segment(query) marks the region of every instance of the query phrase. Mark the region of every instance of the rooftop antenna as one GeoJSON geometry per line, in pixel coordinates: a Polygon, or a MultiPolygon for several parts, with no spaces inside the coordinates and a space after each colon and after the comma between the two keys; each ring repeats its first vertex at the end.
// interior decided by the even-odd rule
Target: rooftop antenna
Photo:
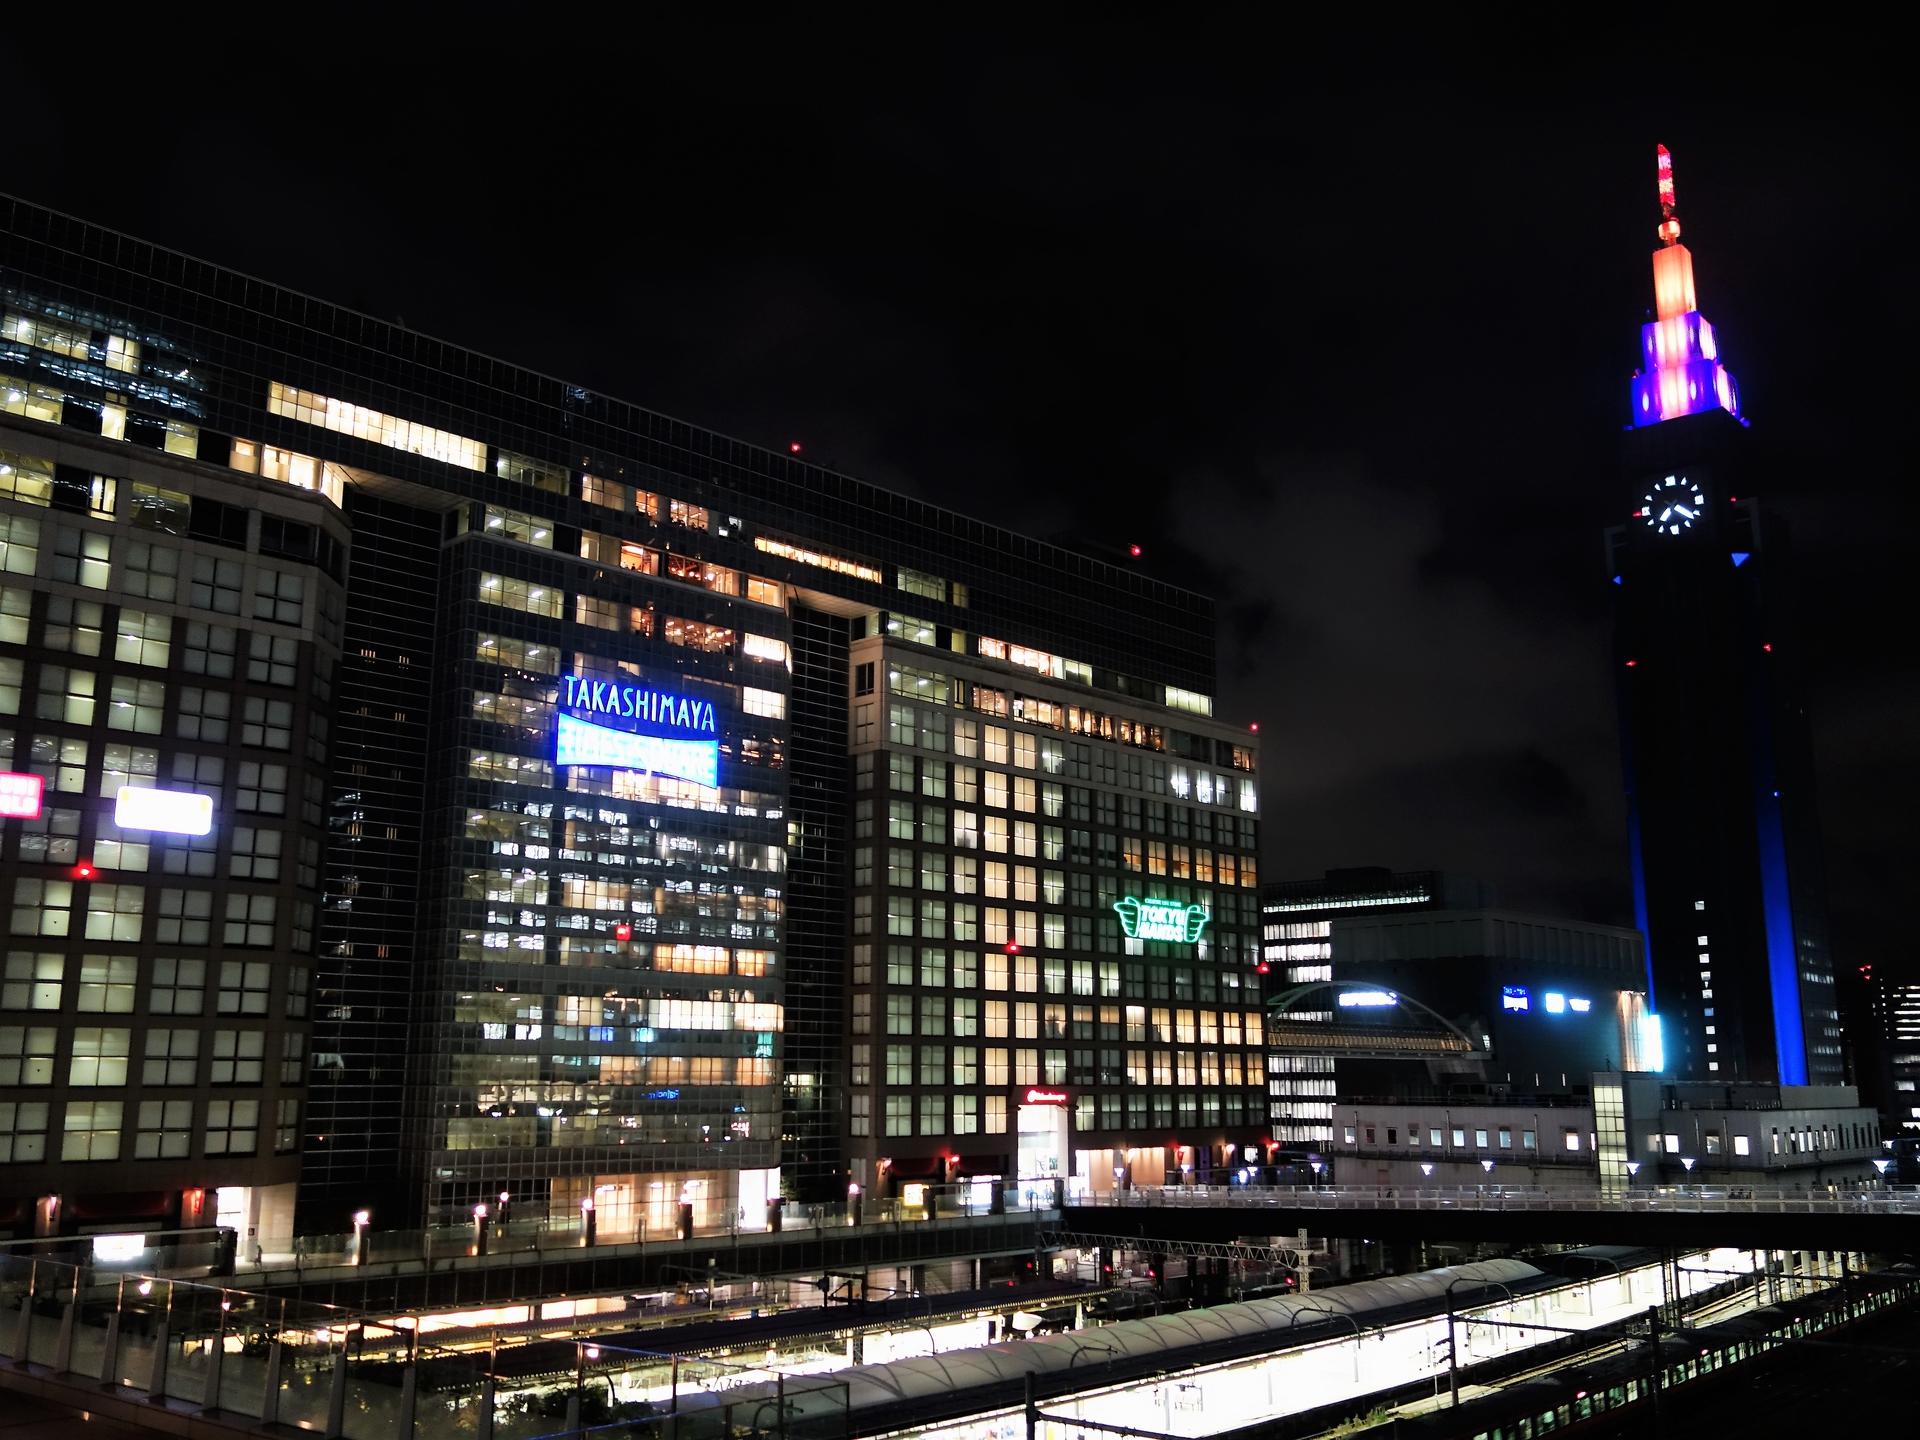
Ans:
{"type": "Polygon", "coordinates": [[[1657,231],[1664,245],[1670,247],[1678,244],[1681,228],[1675,213],[1676,209],[1672,157],[1666,146],[1656,145],[1657,159],[1657,188],[1663,220],[1657,231]]]}

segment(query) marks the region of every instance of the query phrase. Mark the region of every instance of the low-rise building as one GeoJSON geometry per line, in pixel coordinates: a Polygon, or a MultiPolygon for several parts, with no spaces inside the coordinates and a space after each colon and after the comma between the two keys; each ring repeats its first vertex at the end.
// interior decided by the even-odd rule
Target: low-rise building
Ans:
{"type": "Polygon", "coordinates": [[[1650,1074],[1594,1072],[1570,1092],[1448,1100],[1369,1098],[1337,1101],[1328,1155],[1335,1182],[1396,1187],[1473,1184],[1534,1185],[1600,1184],[1608,1188],[1680,1183],[1798,1189],[1872,1181],[1879,1149],[1875,1114],[1850,1087],[1787,1087],[1759,1084],[1669,1084],[1650,1074]]]}

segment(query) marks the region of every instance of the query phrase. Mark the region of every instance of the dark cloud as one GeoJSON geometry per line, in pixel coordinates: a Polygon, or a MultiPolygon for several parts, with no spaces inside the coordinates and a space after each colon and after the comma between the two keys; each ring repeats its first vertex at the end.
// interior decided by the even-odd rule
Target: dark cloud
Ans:
{"type": "Polygon", "coordinates": [[[1498,880],[1509,902],[1594,908],[1613,920],[1631,913],[1622,881],[1623,816],[1602,630],[1595,620],[1521,605],[1490,584],[1432,563],[1445,542],[1442,507],[1432,494],[1393,489],[1368,477],[1357,458],[1315,463],[1295,456],[1269,467],[1272,478],[1258,497],[1197,494],[1181,538],[1211,565],[1226,599],[1222,710],[1260,718],[1268,825],[1266,861],[1276,875],[1309,874],[1330,865],[1380,863],[1402,868],[1449,868],[1498,880]],[[1232,526],[1211,523],[1228,510],[1239,512],[1232,526]],[[1232,624],[1243,613],[1261,617],[1251,628],[1232,624]]]}
{"type": "Polygon", "coordinates": [[[377,39],[183,47],[162,34],[89,36],[82,88],[55,88],[72,36],[10,36],[25,88],[47,87],[12,149],[6,189],[771,446],[794,441],[862,476],[1030,530],[1145,546],[1148,568],[1221,597],[1222,713],[1263,727],[1271,876],[1365,862],[1462,868],[1530,903],[1611,920],[1624,914],[1625,874],[1599,531],[1623,509],[1616,445],[1651,283],[1653,143],[1671,145],[1704,300],[1773,462],[1763,486],[1795,515],[1806,573],[1803,617],[1843,960],[1904,953],[1920,681],[1914,660],[1912,410],[1912,144],[1905,83],[1808,34],[1777,54],[1706,51],[1670,28],[1557,44],[1558,69],[1516,56],[1507,22],[1412,57],[1318,46],[1292,29],[1026,23],[1015,37],[919,24],[586,28],[478,6],[457,31],[410,40],[383,11],[377,39]]]}

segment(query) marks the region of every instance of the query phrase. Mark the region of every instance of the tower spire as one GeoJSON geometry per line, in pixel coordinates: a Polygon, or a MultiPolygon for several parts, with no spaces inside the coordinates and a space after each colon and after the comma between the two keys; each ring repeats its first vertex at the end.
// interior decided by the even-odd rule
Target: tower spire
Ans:
{"type": "Polygon", "coordinates": [[[1641,427],[1718,407],[1738,417],[1737,387],[1730,373],[1720,364],[1714,329],[1697,310],[1691,252],[1679,242],[1681,228],[1676,213],[1672,155],[1664,145],[1656,145],[1657,191],[1663,219],[1656,232],[1663,244],[1652,255],[1657,319],[1643,326],[1642,347],[1645,369],[1634,376],[1631,388],[1634,426],[1641,427]]]}
{"type": "Polygon", "coordinates": [[[1656,231],[1664,245],[1670,247],[1678,243],[1681,228],[1675,212],[1675,190],[1671,154],[1663,144],[1657,144],[1657,187],[1663,221],[1656,231]]]}

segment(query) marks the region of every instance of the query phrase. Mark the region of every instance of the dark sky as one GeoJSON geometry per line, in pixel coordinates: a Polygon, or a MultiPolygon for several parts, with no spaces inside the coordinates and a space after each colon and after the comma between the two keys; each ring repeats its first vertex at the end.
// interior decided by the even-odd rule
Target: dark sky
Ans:
{"type": "Polygon", "coordinates": [[[531,13],[479,10],[465,35],[419,40],[331,19],[254,54],[120,35],[118,58],[68,30],[77,86],[39,69],[45,103],[16,113],[4,189],[766,445],[790,443],[855,474],[1032,532],[1143,544],[1147,568],[1220,597],[1221,714],[1262,725],[1269,877],[1364,863],[1454,869],[1496,881],[1509,901],[1605,921],[1629,916],[1600,532],[1628,509],[1616,454],[1640,324],[1651,302],[1655,142],[1671,147],[1700,291],[1805,552],[1805,636],[1842,963],[1906,954],[1920,852],[1901,816],[1915,813],[1914,468],[1908,445],[1914,317],[1912,117],[1905,84],[1801,54],[1678,63],[1653,37],[1564,74],[1482,58],[1470,72],[1409,49],[1387,71],[1353,50],[1328,64],[1292,34],[1091,27],[1002,35],[735,27],[698,34],[528,34],[531,13]]]}

